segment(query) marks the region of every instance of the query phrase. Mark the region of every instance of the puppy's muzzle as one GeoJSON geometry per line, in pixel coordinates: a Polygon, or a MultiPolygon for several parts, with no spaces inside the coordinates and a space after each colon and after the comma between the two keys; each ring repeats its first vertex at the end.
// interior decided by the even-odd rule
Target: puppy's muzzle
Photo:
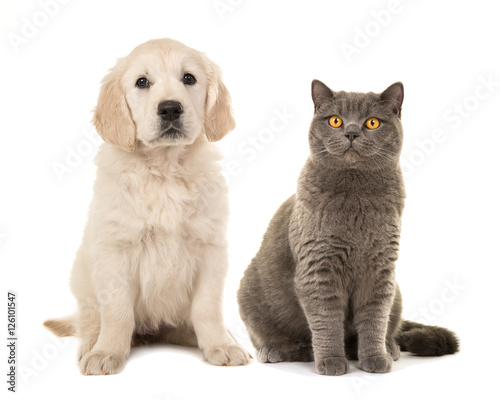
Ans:
{"type": "Polygon", "coordinates": [[[177,101],[173,101],[169,100],[170,101],[164,101],[159,104],[157,114],[161,117],[163,121],[174,121],[179,119],[183,111],[181,103],[177,101]]]}

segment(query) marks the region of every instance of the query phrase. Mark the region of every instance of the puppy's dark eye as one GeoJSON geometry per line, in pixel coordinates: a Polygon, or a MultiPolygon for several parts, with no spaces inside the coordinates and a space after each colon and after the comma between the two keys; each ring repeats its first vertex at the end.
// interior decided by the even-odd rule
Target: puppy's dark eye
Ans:
{"type": "Polygon", "coordinates": [[[187,85],[192,85],[196,83],[196,79],[195,78],[192,74],[186,73],[183,78],[183,83],[187,85]]]}
{"type": "Polygon", "coordinates": [[[140,77],[136,82],[136,86],[140,88],[147,88],[151,85],[150,84],[147,78],[143,77],[140,77]]]}

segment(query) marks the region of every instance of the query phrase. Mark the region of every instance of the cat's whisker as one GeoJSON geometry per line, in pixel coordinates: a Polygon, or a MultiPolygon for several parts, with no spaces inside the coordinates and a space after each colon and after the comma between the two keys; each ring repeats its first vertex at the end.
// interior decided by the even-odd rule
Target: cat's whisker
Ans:
{"type": "Polygon", "coordinates": [[[377,151],[377,152],[373,154],[373,156],[377,156],[382,158],[388,161],[394,162],[395,160],[396,162],[396,158],[390,155],[384,154],[383,152],[379,151],[377,151]]]}
{"type": "Polygon", "coordinates": [[[371,156],[371,159],[374,159],[375,157],[379,157],[391,162],[392,163],[397,163],[399,159],[394,153],[389,151],[389,150],[381,148],[375,145],[371,146],[377,151],[371,156]]]}
{"type": "Polygon", "coordinates": [[[314,156],[324,153],[326,153],[328,150],[326,148],[318,152],[311,154],[314,156]]]}
{"type": "Polygon", "coordinates": [[[374,157],[372,157],[371,160],[376,166],[376,169],[380,171],[384,169],[384,165],[381,162],[381,161],[374,157]]]}

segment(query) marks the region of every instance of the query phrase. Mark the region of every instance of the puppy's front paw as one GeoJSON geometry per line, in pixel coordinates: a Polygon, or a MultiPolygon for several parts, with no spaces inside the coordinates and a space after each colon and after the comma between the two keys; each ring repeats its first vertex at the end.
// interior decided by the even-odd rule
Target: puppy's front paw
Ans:
{"type": "Polygon", "coordinates": [[[360,365],[363,370],[367,372],[376,373],[386,373],[390,371],[392,367],[393,360],[390,354],[383,354],[382,355],[378,355],[365,358],[360,360],[360,365]]]}
{"type": "Polygon", "coordinates": [[[210,363],[214,365],[227,366],[234,366],[245,365],[249,363],[251,358],[250,354],[242,347],[239,344],[235,343],[234,344],[230,344],[218,346],[211,348],[204,351],[204,356],[206,360],[210,363]]]}
{"type": "Polygon", "coordinates": [[[91,351],[83,356],[80,362],[80,372],[84,375],[106,375],[119,373],[123,368],[125,363],[126,357],[125,355],[120,355],[102,351],[91,351]]]}
{"type": "Polygon", "coordinates": [[[79,348],[77,358],[79,363],[82,360],[85,355],[92,351],[92,349],[95,344],[97,340],[98,339],[90,338],[85,338],[87,339],[83,339],[81,343],[79,348]]]}
{"type": "Polygon", "coordinates": [[[343,357],[328,357],[330,358],[321,359],[316,361],[316,373],[323,375],[337,376],[341,375],[346,374],[349,368],[349,364],[347,358],[343,357]]]}

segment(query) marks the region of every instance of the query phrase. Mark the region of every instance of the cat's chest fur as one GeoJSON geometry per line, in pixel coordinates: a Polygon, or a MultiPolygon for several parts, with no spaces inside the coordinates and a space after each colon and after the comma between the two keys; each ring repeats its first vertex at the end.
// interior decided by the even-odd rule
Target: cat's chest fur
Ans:
{"type": "Polygon", "coordinates": [[[297,229],[291,231],[291,240],[296,253],[306,252],[308,246],[314,245],[325,254],[339,254],[345,265],[349,266],[370,263],[383,262],[387,260],[377,260],[380,254],[384,254],[386,259],[395,261],[399,245],[400,221],[404,200],[404,190],[398,173],[381,175],[376,173],[362,172],[356,170],[344,171],[322,171],[306,166],[299,181],[296,205],[293,218],[297,229]]]}

